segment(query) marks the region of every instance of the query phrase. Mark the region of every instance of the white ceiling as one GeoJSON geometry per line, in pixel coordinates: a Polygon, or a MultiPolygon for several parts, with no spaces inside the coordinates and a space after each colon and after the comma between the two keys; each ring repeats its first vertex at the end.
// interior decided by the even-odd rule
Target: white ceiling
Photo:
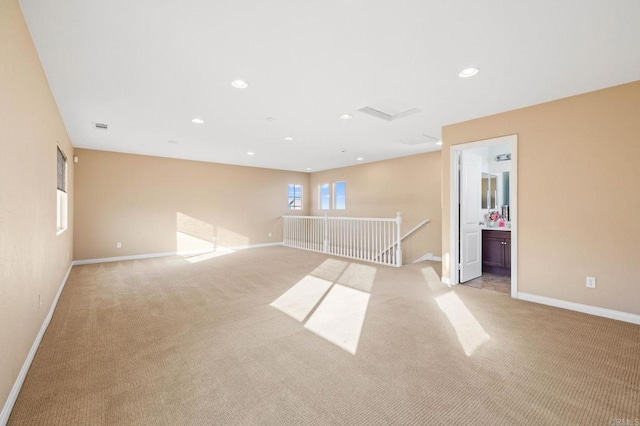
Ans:
{"type": "Polygon", "coordinates": [[[440,139],[441,126],[640,79],[640,0],[411,0],[389,1],[367,0],[249,0],[245,1],[179,0],[19,0],[73,145],[77,147],[301,171],[315,171],[356,164],[359,156],[367,162],[441,149],[424,134],[440,139]],[[387,105],[390,109],[417,108],[422,112],[389,122],[357,110],[371,105],[387,105]],[[457,74],[470,65],[481,70],[476,77],[461,79],[457,74]],[[229,84],[234,79],[245,79],[251,86],[240,91],[229,84]],[[109,123],[109,131],[93,130],[92,122],[109,123]],[[353,114],[353,120],[339,120],[343,113],[353,114]],[[206,122],[198,126],[190,121],[196,116],[206,122]]]}

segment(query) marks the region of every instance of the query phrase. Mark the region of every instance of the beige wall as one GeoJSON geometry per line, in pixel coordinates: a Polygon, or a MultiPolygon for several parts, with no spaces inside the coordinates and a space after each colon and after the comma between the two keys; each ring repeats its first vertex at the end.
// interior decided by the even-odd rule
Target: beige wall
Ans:
{"type": "Polygon", "coordinates": [[[56,147],[58,143],[70,160],[72,156],[72,148],[17,1],[13,0],[0,0],[0,180],[4,183],[0,194],[0,407],[4,405],[47,314],[71,262],[73,227],[73,162],[69,162],[68,178],[69,194],[70,228],[60,235],[56,236],[56,147]]]}
{"type": "Polygon", "coordinates": [[[346,210],[329,210],[327,215],[358,217],[394,217],[399,210],[403,218],[402,231],[403,235],[423,219],[431,219],[429,225],[421,228],[403,242],[403,263],[409,263],[429,252],[440,257],[441,249],[441,152],[422,154],[313,173],[310,180],[310,207],[313,215],[323,215],[324,211],[319,210],[318,197],[318,185],[322,183],[331,183],[339,181],[347,181],[347,195],[346,210]]]}
{"type": "MultiPolygon", "coordinates": [[[[636,314],[640,314],[640,222],[636,219],[640,206],[640,174],[638,164],[640,157],[640,81],[624,85],[445,127],[443,131],[443,253],[448,254],[450,247],[450,145],[458,144],[512,134],[518,134],[518,194],[519,212],[518,291],[527,293],[636,314]],[[585,285],[585,276],[596,276],[597,288],[588,290],[585,285]]],[[[448,275],[447,265],[443,264],[443,275],[448,275]]]]}
{"type": "Polygon", "coordinates": [[[287,184],[303,184],[307,191],[309,177],[308,173],[301,173],[118,153],[81,149],[75,149],[79,161],[76,165],[76,188],[74,259],[78,260],[203,249],[209,248],[214,236],[219,246],[230,247],[278,242],[282,241],[282,215],[291,214],[287,207],[287,184]],[[115,248],[118,241],[122,243],[122,249],[115,248]]]}

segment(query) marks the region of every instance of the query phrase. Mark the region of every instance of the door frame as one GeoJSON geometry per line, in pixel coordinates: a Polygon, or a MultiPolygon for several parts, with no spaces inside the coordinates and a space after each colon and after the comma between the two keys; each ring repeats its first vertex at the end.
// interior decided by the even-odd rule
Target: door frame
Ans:
{"type": "Polygon", "coordinates": [[[460,255],[459,250],[460,226],[459,204],[460,200],[459,181],[459,159],[461,151],[474,148],[491,146],[508,143],[511,148],[510,200],[509,211],[511,222],[511,298],[518,298],[518,285],[517,281],[518,263],[518,190],[518,134],[509,135],[450,146],[450,221],[450,247],[451,257],[448,280],[450,285],[456,285],[460,283],[459,264],[460,255]]]}

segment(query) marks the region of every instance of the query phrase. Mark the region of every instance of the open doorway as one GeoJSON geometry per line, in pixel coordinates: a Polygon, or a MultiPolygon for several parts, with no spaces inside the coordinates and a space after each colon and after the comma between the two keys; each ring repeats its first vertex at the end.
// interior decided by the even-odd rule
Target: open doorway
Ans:
{"type": "Polygon", "coordinates": [[[517,298],[517,135],[510,135],[502,137],[451,146],[451,247],[453,260],[449,280],[452,285],[464,283],[476,287],[487,288],[510,293],[512,297],[517,298]]]}

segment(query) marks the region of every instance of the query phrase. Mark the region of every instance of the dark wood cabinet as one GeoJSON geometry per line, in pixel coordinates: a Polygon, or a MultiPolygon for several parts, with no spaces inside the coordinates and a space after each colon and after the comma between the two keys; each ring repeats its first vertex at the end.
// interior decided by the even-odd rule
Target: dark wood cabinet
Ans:
{"type": "Polygon", "coordinates": [[[482,235],[482,240],[483,272],[487,272],[502,275],[511,275],[511,231],[487,230],[483,230],[482,235]]]}

